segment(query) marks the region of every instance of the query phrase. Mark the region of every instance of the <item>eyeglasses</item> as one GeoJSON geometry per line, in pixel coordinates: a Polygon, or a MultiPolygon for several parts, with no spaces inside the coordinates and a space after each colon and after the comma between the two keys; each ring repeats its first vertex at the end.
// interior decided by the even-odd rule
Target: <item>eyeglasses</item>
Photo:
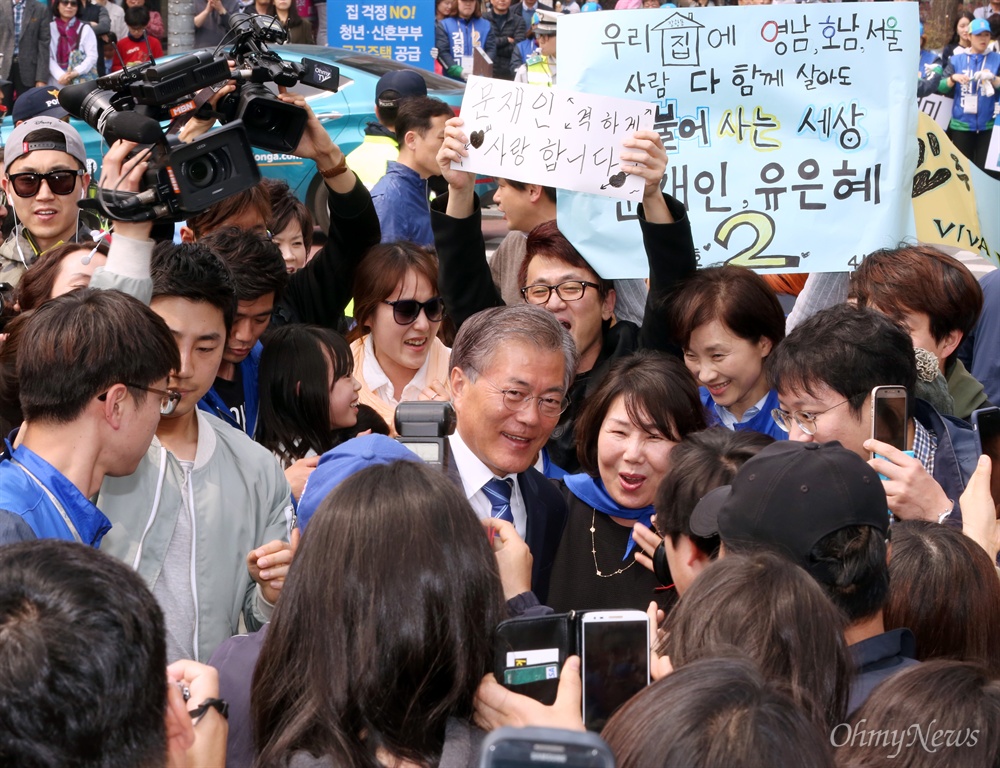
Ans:
{"type": "Polygon", "coordinates": [[[774,421],[783,431],[790,432],[792,421],[806,434],[811,436],[815,435],[818,428],[816,421],[818,417],[849,402],[849,398],[823,411],[813,411],[809,412],[797,411],[789,413],[779,408],[772,409],[771,414],[774,421]]]}
{"type": "Polygon", "coordinates": [[[517,389],[504,389],[480,374],[481,377],[502,395],[504,405],[510,410],[517,412],[524,411],[532,400],[537,400],[539,414],[549,417],[558,417],[568,408],[570,401],[567,396],[557,397],[528,394],[517,389]]]}
{"type": "Polygon", "coordinates": [[[22,173],[8,174],[7,177],[11,183],[14,191],[19,197],[26,198],[34,197],[38,193],[42,180],[47,183],[51,192],[58,195],[69,195],[75,190],[77,177],[85,175],[86,171],[82,169],[76,170],[58,170],[43,174],[35,173],[22,173]]]}
{"type": "Polygon", "coordinates": [[[400,325],[410,325],[416,321],[422,310],[429,322],[440,322],[444,316],[445,306],[442,297],[434,297],[424,302],[420,302],[413,299],[392,301],[386,300],[382,302],[393,307],[393,320],[400,325]]]}
{"type": "Polygon", "coordinates": [[[526,302],[533,304],[540,305],[547,303],[553,290],[558,296],[562,301],[576,301],[582,299],[588,286],[596,289],[600,289],[599,285],[592,282],[572,280],[563,282],[557,285],[536,284],[524,287],[520,290],[526,302]]]}
{"type": "MultiPolygon", "coordinates": [[[[125,386],[132,388],[141,390],[161,396],[160,409],[159,411],[161,416],[167,416],[172,414],[183,396],[180,392],[173,390],[162,390],[157,388],[126,383],[125,386]]],[[[106,392],[98,396],[97,400],[106,401],[108,392],[106,392]]]]}

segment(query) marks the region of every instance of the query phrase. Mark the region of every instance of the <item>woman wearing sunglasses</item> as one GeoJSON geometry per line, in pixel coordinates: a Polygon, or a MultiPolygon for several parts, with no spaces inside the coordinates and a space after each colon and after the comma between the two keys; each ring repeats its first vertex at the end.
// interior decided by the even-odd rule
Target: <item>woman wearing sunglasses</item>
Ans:
{"type": "Polygon", "coordinates": [[[450,349],[436,337],[444,314],[444,304],[438,292],[436,260],[429,251],[415,244],[403,241],[377,245],[369,251],[356,271],[354,296],[356,325],[351,346],[355,361],[354,375],[361,383],[360,402],[373,408],[389,425],[395,436],[393,412],[400,401],[450,399],[450,394],[444,382],[448,381],[450,349]]]}
{"type": "Polygon", "coordinates": [[[96,74],[98,57],[97,40],[93,28],[80,18],[81,6],[78,0],[52,0],[51,10],[53,19],[50,24],[51,33],[50,54],[50,85],[60,88],[71,83],[79,77],[96,74]]]}

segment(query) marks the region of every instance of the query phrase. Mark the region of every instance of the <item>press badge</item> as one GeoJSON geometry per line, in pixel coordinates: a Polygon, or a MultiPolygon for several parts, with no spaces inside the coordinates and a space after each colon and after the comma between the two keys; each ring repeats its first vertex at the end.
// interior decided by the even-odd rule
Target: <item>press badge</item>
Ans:
{"type": "Polygon", "coordinates": [[[972,92],[962,92],[961,104],[964,114],[976,114],[978,111],[978,93],[974,91],[972,92]]]}

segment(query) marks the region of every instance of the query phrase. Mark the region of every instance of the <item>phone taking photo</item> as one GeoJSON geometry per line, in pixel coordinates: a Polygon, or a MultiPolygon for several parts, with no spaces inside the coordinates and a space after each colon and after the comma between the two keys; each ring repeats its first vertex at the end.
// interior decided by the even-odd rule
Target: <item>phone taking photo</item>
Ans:
{"type": "Polygon", "coordinates": [[[871,402],[871,438],[886,443],[901,451],[906,451],[908,444],[908,396],[905,386],[879,386],[872,389],[871,402]]]}
{"type": "Polygon", "coordinates": [[[644,612],[635,610],[596,611],[583,614],[581,621],[581,651],[583,696],[582,709],[584,722],[587,730],[600,731],[614,712],[623,704],[650,683],[649,668],[650,646],[648,618],[644,612]]]}
{"type": "MultiPolygon", "coordinates": [[[[978,440],[980,454],[989,456],[992,464],[991,483],[991,494],[995,504],[1000,505],[1000,408],[994,406],[974,411],[971,416],[971,421],[978,440]]],[[[1000,519],[1000,506],[998,506],[998,519],[1000,519]]]]}

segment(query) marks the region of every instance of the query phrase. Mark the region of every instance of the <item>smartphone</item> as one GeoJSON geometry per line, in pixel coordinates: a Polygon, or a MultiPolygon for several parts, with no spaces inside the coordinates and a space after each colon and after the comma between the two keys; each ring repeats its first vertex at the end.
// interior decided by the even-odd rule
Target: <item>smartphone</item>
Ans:
{"type": "Polygon", "coordinates": [[[581,618],[581,650],[583,695],[582,708],[584,722],[588,730],[600,731],[614,712],[629,699],[650,683],[649,664],[650,646],[648,618],[644,612],[636,610],[596,611],[584,613],[581,618]]]}
{"type": "Polygon", "coordinates": [[[906,388],[902,386],[879,386],[872,389],[871,402],[871,438],[886,443],[901,451],[906,451],[908,444],[908,400],[906,388]]]}
{"type": "Polygon", "coordinates": [[[503,727],[487,735],[480,752],[479,768],[527,768],[557,765],[563,768],[615,768],[615,760],[609,747],[600,737],[593,733],[549,728],[521,728],[503,727]]]}
{"type": "Polygon", "coordinates": [[[977,436],[980,454],[988,455],[992,463],[991,486],[991,493],[998,510],[998,518],[1000,518],[1000,407],[991,407],[974,411],[971,416],[971,421],[977,436]]]}

